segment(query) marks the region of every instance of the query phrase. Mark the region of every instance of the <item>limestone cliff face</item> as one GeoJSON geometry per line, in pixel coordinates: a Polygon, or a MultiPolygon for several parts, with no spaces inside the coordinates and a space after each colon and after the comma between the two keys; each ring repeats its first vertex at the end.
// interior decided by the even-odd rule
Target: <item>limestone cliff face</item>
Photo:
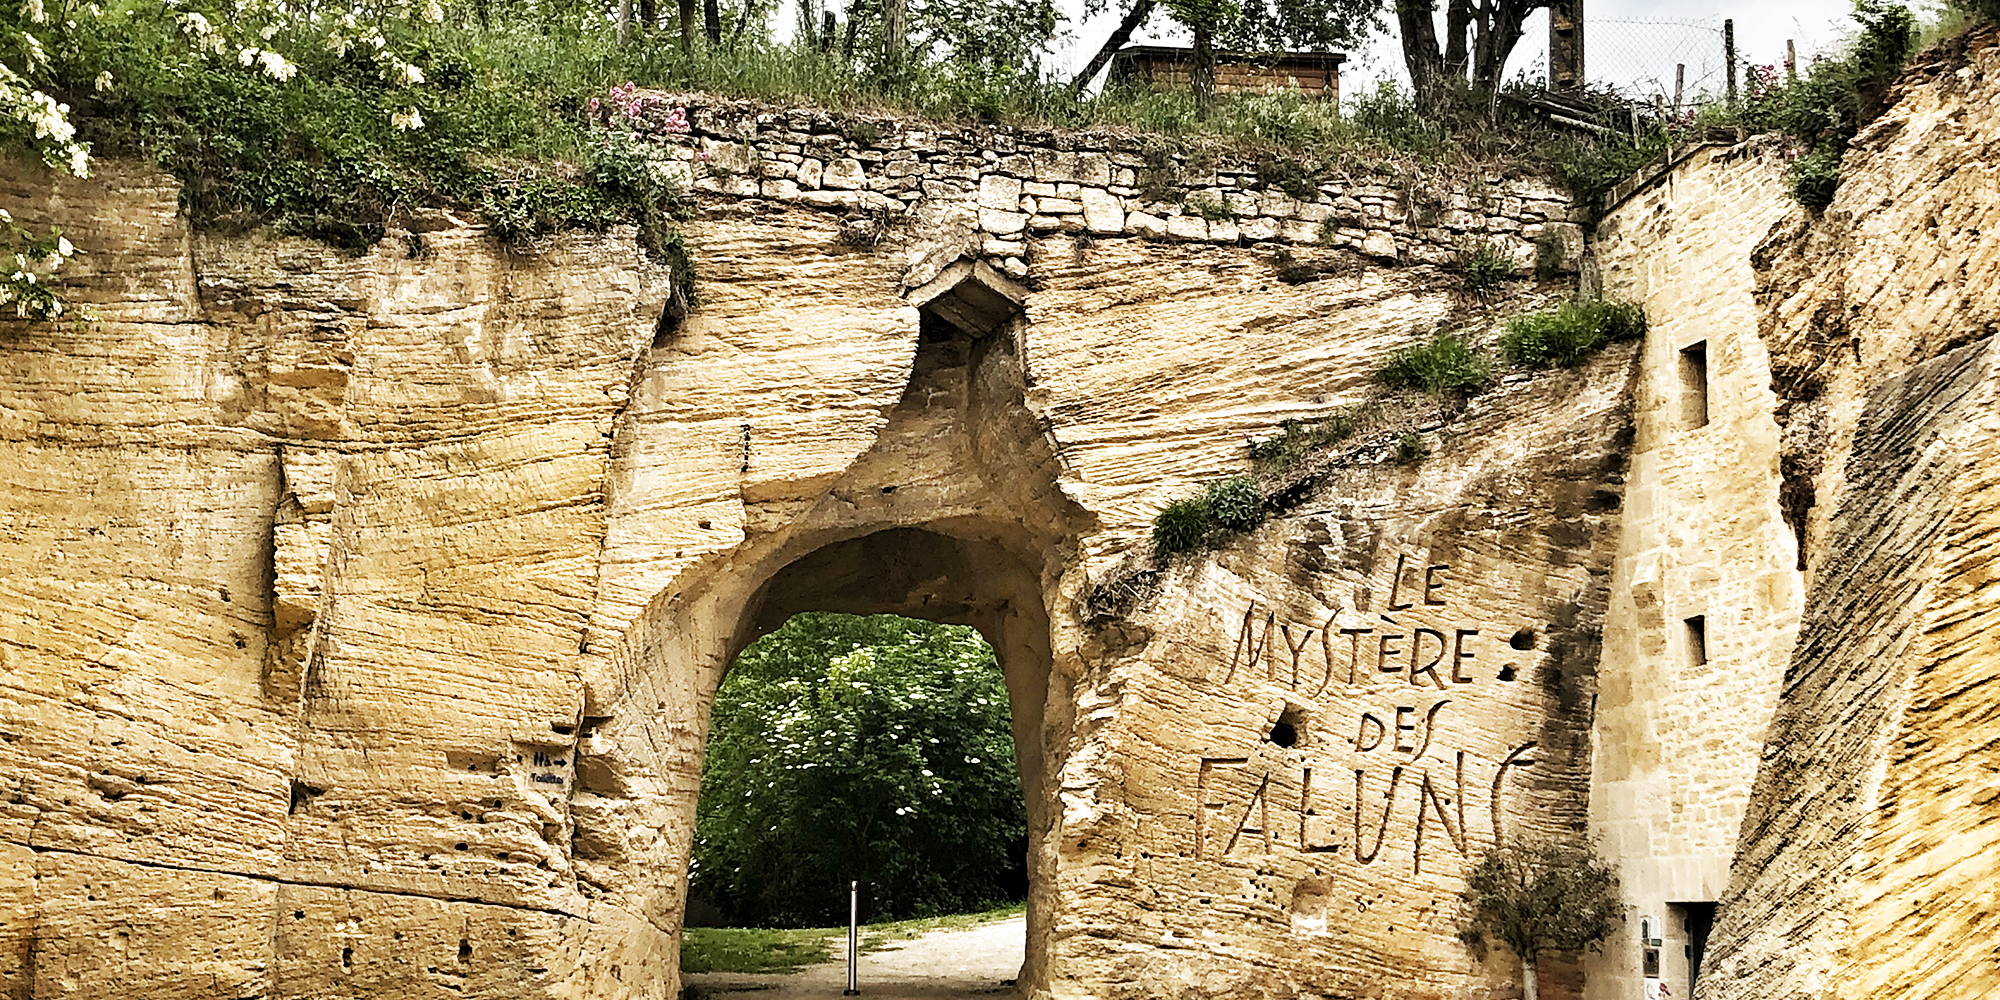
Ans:
{"type": "MultiPolygon", "coordinates": [[[[896,611],[979,626],[1006,668],[1033,836],[1028,987],[1057,995],[1291,995],[1300,988],[1416,996],[1504,994],[1513,970],[1458,943],[1455,892],[1468,861],[1503,836],[1569,836],[1585,811],[1595,657],[1621,495],[1632,353],[1617,350],[1584,372],[1525,378],[1416,428],[1436,453],[1401,465],[1379,432],[1312,473],[1287,514],[1209,554],[1152,565],[1145,541],[1154,510],[1209,478],[1248,467],[1244,436],[1364,398],[1381,357],[1421,332],[1487,315],[1442,268],[1392,259],[1448,257],[1453,226],[1521,244],[1564,209],[1545,195],[1424,222],[1370,191],[1324,190],[1319,208],[1266,200],[1312,233],[1348,199],[1355,208],[1292,258],[1320,280],[1286,284],[1273,244],[1151,228],[1118,152],[1070,226],[1064,197],[1089,156],[1013,146],[915,204],[908,224],[859,241],[846,190],[897,198],[903,179],[969,168],[855,150],[763,192],[714,178],[698,221],[703,307],[680,322],[662,314],[666,278],[621,231],[510,253],[445,213],[422,216],[359,258],[293,240],[190,234],[159,174],[117,167],[88,184],[31,176],[0,191],[18,218],[62,224],[90,263],[75,291],[102,319],[58,328],[8,325],[0,349],[0,447],[7,451],[4,660],[0,697],[0,979],[15,997],[337,996],[662,997],[676,993],[678,931],[708,705],[730,657],[798,610],[896,611]],[[1017,315],[991,328],[962,329],[942,300],[904,298],[967,251],[1025,279],[1017,315]],[[1110,613],[1095,599],[1109,580],[1151,581],[1110,613]],[[985,203],[1018,184],[1022,225],[985,203]]],[[[782,164],[791,132],[732,126],[782,164]]],[[[1248,170],[1203,178],[1226,196],[1248,170]]]]}
{"type": "MultiPolygon", "coordinates": [[[[1468,237],[1525,257],[1537,236],[1575,242],[1563,199],[1536,183],[1479,177],[1424,195],[1371,172],[1296,197],[1261,189],[1253,165],[1156,161],[1132,146],[1057,134],[942,132],[901,122],[842,135],[835,117],[709,103],[669,156],[727,166],[697,179],[701,309],[666,314],[667,278],[621,230],[511,253],[444,212],[417,217],[359,258],[294,240],[190,234],[165,177],[127,166],[86,184],[32,175],[0,182],[0,205],[32,223],[59,222],[86,253],[76,293],[102,320],[59,327],[0,326],[0,493],[0,979],[10,997],[670,997],[678,992],[677,947],[708,706],[732,656],[799,610],[891,611],[978,626],[1006,670],[1031,833],[1027,990],[1055,997],[1512,997],[1515,962],[1460,943],[1462,872],[1496,842],[1598,836],[1650,905],[1711,897],[1736,813],[1747,816],[1711,959],[1750,995],[1945,995],[1991,968],[1886,959],[1985,928],[1980,724],[1990,423],[1988,211],[1992,45],[1923,83],[1859,147],[1840,201],[1819,221],[1784,216],[1773,162],[1748,148],[1684,163],[1678,189],[1609,224],[1600,251],[1608,288],[1647,303],[1657,333],[1574,372],[1510,376],[1463,408],[1423,408],[1296,471],[1274,518],[1203,553],[1157,560],[1146,542],[1152,514],[1209,479],[1249,468],[1245,437],[1362,400],[1385,353],[1443,325],[1489,332],[1496,316],[1561,293],[1516,282],[1497,311],[1464,294],[1445,265],[1468,237]],[[1690,359],[1708,364],[1702,427],[1686,426],[1690,359]],[[1404,430],[1432,450],[1420,463],[1395,458],[1404,430]],[[1204,198],[1233,206],[1229,224],[1190,209],[1204,198]]],[[[1577,993],[1578,966],[1548,962],[1551,993],[1577,993]]],[[[1622,946],[1593,985],[1636,975],[1622,946]]]]}
{"type": "Polygon", "coordinates": [[[1800,212],[1779,223],[1756,253],[1761,333],[1769,348],[1784,434],[1785,506],[1802,539],[1810,587],[1799,643],[1787,670],[1717,931],[1715,976],[1705,978],[1700,997],[1952,997],[1990,994],[2000,987],[1989,950],[1965,945],[1994,935],[1991,763],[1992,657],[1978,641],[1997,607],[1990,574],[1994,430],[1991,336],[2000,320],[2000,296],[1989,276],[2000,253],[2000,219],[1995,218],[1994,96],[2000,81],[2000,39],[1988,28],[1912,72],[1891,110],[1856,140],[1835,202],[1817,218],[1800,212]]]}

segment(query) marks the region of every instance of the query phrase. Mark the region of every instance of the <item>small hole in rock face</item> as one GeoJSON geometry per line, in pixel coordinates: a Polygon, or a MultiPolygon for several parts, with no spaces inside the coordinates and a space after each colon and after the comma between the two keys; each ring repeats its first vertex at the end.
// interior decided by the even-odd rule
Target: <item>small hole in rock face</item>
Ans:
{"type": "Polygon", "coordinates": [[[342,950],[342,968],[351,970],[352,964],[353,949],[345,946],[342,950]]]}
{"type": "Polygon", "coordinates": [[[294,918],[301,920],[304,918],[304,914],[302,910],[294,911],[294,918]]]}
{"type": "Polygon", "coordinates": [[[468,962],[472,954],[472,950],[468,939],[460,939],[457,956],[461,963],[468,962]]]}
{"type": "Polygon", "coordinates": [[[1516,679],[1518,675],[1516,665],[1511,663],[1503,666],[1497,676],[1500,681],[1512,681],[1516,679]]]}
{"type": "Polygon", "coordinates": [[[455,849],[459,851],[467,851],[469,848],[467,842],[460,842],[455,845],[455,849]]]}
{"type": "Polygon", "coordinates": [[[1536,646],[1537,636],[1533,630],[1523,629],[1516,632],[1509,640],[1510,647],[1516,650],[1523,651],[1533,650],[1536,646]]]}
{"type": "Polygon", "coordinates": [[[1289,748],[1296,745],[1298,737],[1295,727],[1289,722],[1279,721],[1272,728],[1267,737],[1268,741],[1280,747],[1289,748]]]}
{"type": "Polygon", "coordinates": [[[709,520],[701,520],[698,525],[701,530],[708,530],[712,528],[712,522],[709,520]]]}
{"type": "Polygon", "coordinates": [[[886,486],[881,488],[881,493],[886,495],[889,494],[893,494],[897,488],[896,486],[886,486]]]}

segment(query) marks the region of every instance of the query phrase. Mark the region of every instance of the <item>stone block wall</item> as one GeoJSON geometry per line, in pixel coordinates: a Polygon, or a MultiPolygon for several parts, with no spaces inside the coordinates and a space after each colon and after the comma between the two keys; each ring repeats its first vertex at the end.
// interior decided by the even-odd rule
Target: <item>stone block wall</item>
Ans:
{"type": "Polygon", "coordinates": [[[1643,304],[1650,319],[1636,395],[1632,465],[1600,674],[1590,827],[1608,857],[1616,859],[1627,904],[1625,925],[1588,964],[1590,998],[1638,996],[1645,973],[1640,921],[1651,917],[1661,980],[1682,997],[1690,988],[1690,904],[1714,904],[1726,885],[1764,734],[1797,632],[1803,590],[1794,540],[1777,506],[1779,434],[1764,342],[1759,337],[1751,252],[1771,226],[1793,208],[1775,141],[1760,140],[1740,146],[1685,149],[1604,215],[1594,247],[1606,296],[1643,304]]]}
{"type": "Polygon", "coordinates": [[[771,108],[694,94],[671,96],[690,109],[691,135],[654,134],[690,162],[692,186],[700,191],[893,220],[907,218],[919,226],[956,225],[971,251],[985,255],[1017,278],[1029,274],[1029,249],[1037,237],[1063,232],[1232,244],[1277,243],[1350,249],[1387,262],[1453,263],[1469,245],[1484,239],[1526,269],[1535,259],[1534,241],[1546,232],[1563,243],[1570,266],[1581,240],[1566,194],[1540,180],[1478,170],[1443,178],[1381,164],[1351,164],[1340,177],[1299,177],[1282,184],[1255,159],[1226,153],[1204,155],[1131,135],[1022,129],[957,130],[903,118],[771,108]]]}

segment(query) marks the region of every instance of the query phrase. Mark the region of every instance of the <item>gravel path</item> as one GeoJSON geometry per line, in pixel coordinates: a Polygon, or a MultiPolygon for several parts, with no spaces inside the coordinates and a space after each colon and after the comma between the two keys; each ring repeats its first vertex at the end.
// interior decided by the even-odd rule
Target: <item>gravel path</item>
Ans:
{"type": "MultiPolygon", "coordinates": [[[[998,998],[1010,993],[1024,957],[1025,918],[1019,917],[962,930],[935,931],[860,956],[858,974],[861,997],[882,1000],[951,1000],[974,997],[998,998]]],[[[693,996],[721,1000],[798,1000],[841,997],[845,986],[844,939],[835,949],[841,960],[811,967],[790,975],[760,975],[717,973],[690,974],[683,977],[693,996]]]]}

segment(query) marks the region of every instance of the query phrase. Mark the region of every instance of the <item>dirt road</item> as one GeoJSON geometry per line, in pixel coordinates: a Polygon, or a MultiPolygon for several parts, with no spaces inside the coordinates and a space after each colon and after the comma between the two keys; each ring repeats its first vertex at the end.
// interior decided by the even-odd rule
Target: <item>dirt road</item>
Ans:
{"type": "MultiPolygon", "coordinates": [[[[859,984],[861,997],[879,1000],[951,1000],[974,997],[1002,998],[1010,992],[1024,956],[1025,919],[1018,917],[963,930],[934,931],[912,940],[897,942],[859,958],[859,984]]],[[[757,975],[718,973],[690,974],[683,978],[697,997],[719,1000],[800,1000],[841,997],[845,984],[844,946],[835,950],[841,960],[810,967],[791,975],[757,975]]]]}

